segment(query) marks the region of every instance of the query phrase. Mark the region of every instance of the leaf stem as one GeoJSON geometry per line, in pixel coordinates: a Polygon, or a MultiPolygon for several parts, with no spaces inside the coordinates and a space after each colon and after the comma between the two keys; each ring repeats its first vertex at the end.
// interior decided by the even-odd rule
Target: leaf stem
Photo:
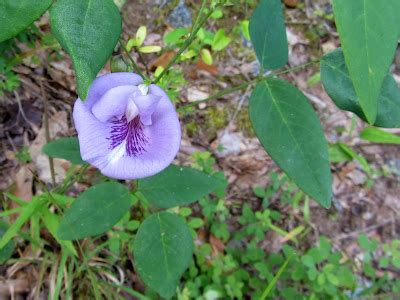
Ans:
{"type": "Polygon", "coordinates": [[[237,86],[227,89],[226,89],[215,94],[204,99],[192,102],[188,104],[182,106],[177,109],[178,112],[184,111],[186,109],[197,105],[203,103],[210,101],[235,92],[246,88],[250,85],[258,83],[258,82],[273,76],[281,75],[286,74],[290,72],[299,70],[304,68],[308,66],[319,62],[321,60],[315,60],[310,62],[279,72],[276,73],[272,73],[265,77],[261,76],[259,76],[252,80],[247,82],[245,82],[237,86]]]}
{"type": "Polygon", "coordinates": [[[161,80],[171,67],[179,58],[182,53],[188,48],[193,41],[196,36],[198,32],[202,27],[214,11],[214,9],[210,9],[210,10],[204,18],[200,20],[198,26],[194,25],[189,37],[181,47],[177,53],[175,55],[170,61],[166,67],[154,81],[154,84],[156,84],[161,80]]]}
{"type": "Polygon", "coordinates": [[[208,101],[213,100],[219,98],[228,94],[230,94],[243,89],[247,88],[249,85],[254,84],[265,78],[261,77],[258,77],[254,79],[254,80],[246,82],[234,87],[227,89],[221,91],[215,94],[204,99],[192,102],[188,104],[182,106],[177,109],[178,112],[182,111],[186,109],[208,101]]]}
{"type": "Polygon", "coordinates": [[[131,64],[133,68],[144,80],[147,79],[146,77],[141,71],[139,67],[136,63],[135,61],[127,49],[125,44],[124,43],[120,37],[119,42],[121,46],[128,58],[131,63],[131,64]]]}

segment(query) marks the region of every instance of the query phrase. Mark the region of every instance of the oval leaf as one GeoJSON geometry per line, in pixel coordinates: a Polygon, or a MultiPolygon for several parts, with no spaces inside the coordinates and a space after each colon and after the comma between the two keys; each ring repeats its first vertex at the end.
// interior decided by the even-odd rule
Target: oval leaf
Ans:
{"type": "Polygon", "coordinates": [[[31,24],[37,19],[48,9],[52,2],[52,0],[17,0],[19,1],[11,0],[0,0],[0,22],[1,26],[0,35],[0,42],[4,41],[11,38],[19,33],[26,28],[31,24]]]}
{"type": "Polygon", "coordinates": [[[186,167],[180,167],[175,165],[171,165],[163,171],[151,177],[139,180],[139,185],[138,190],[153,204],[161,208],[170,208],[176,206],[189,204],[214,191],[224,186],[225,182],[222,180],[194,169],[186,167]]]}
{"type": "MultiPolygon", "coordinates": [[[[352,82],[349,75],[345,62],[342,50],[339,48],[324,56],[321,61],[321,80],[326,91],[335,103],[340,109],[352,112],[365,121],[367,121],[361,107],[352,82]]],[[[378,108],[375,126],[379,127],[390,128],[400,127],[400,91],[393,77],[389,73],[384,80],[378,102],[378,108]]]]}
{"type": "Polygon", "coordinates": [[[108,182],[99,184],[88,189],[77,198],[66,212],[61,220],[57,235],[62,240],[75,240],[87,237],[101,234],[111,229],[123,216],[129,209],[131,202],[131,197],[128,189],[121,184],[114,182],[108,182]]]}
{"type": "Polygon", "coordinates": [[[365,115],[370,124],[374,124],[377,115],[378,107],[378,98],[380,94],[382,84],[388,72],[394,56],[397,45],[398,37],[398,25],[400,6],[400,1],[396,0],[387,0],[383,1],[377,0],[334,0],[333,4],[335,19],[341,42],[347,67],[362,108],[365,115]]]}
{"type": "Polygon", "coordinates": [[[288,45],[284,20],[283,11],[281,0],[261,0],[259,4],[256,8],[250,20],[249,29],[251,40],[256,53],[257,57],[264,69],[277,69],[285,65],[288,60],[288,45]]]}
{"type": "Polygon", "coordinates": [[[176,215],[165,212],[162,212],[152,215],[145,220],[140,227],[134,241],[134,249],[135,267],[141,278],[149,287],[159,293],[162,297],[169,298],[174,295],[180,277],[189,265],[192,257],[193,249],[193,244],[191,235],[188,227],[182,219],[176,215]]]}
{"type": "Polygon", "coordinates": [[[400,136],[395,134],[378,129],[378,128],[371,127],[369,128],[365,128],[360,134],[361,139],[376,143],[389,144],[400,144],[400,136]]]}
{"type": "Polygon", "coordinates": [[[308,194],[324,207],[329,208],[332,194],[331,187],[332,181],[329,163],[328,148],[321,125],[314,111],[304,95],[298,89],[286,82],[274,79],[269,79],[261,82],[257,85],[250,98],[250,118],[257,136],[265,149],[273,159],[280,167],[304,192],[308,194]]]}
{"type": "Polygon", "coordinates": [[[122,23],[119,11],[112,0],[58,0],[52,7],[50,11],[50,19],[52,31],[55,36],[65,51],[70,55],[73,62],[76,75],[78,93],[81,99],[86,98],[89,87],[114,50],[121,32],[122,23]]]}
{"type": "Polygon", "coordinates": [[[50,157],[55,158],[61,158],[70,161],[75,164],[85,164],[86,162],[82,160],[80,153],[79,142],[77,137],[63,137],[49,143],[43,146],[42,151],[50,157]]]}

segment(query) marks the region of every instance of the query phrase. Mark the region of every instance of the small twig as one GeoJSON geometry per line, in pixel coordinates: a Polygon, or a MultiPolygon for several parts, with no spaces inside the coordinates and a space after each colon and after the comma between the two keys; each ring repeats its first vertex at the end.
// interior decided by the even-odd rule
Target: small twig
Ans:
{"type": "Polygon", "coordinates": [[[315,60],[283,71],[275,73],[270,73],[266,76],[261,75],[250,81],[241,84],[235,87],[229,88],[215,94],[204,99],[192,102],[188,104],[182,106],[177,109],[178,112],[182,111],[186,109],[211,100],[217,99],[223,96],[246,88],[250,85],[258,83],[258,82],[269,78],[273,76],[276,76],[284,74],[301,69],[302,69],[308,66],[319,62],[319,60],[315,60]]]}
{"type": "Polygon", "coordinates": [[[120,44],[122,48],[127,56],[129,60],[130,61],[133,68],[143,79],[147,79],[141,71],[139,67],[136,63],[135,61],[127,49],[126,46],[122,40],[123,39],[119,39],[120,44]]]}
{"type": "Polygon", "coordinates": [[[18,105],[19,111],[20,112],[22,117],[28,125],[30,125],[34,130],[36,126],[29,120],[25,114],[25,113],[22,106],[21,100],[17,91],[14,91],[14,95],[18,105]]]}
{"type": "Polygon", "coordinates": [[[262,80],[264,78],[257,77],[257,78],[251,81],[243,83],[235,87],[229,88],[215,94],[204,99],[192,102],[181,107],[177,109],[178,112],[205,102],[207,102],[211,100],[217,99],[228,94],[236,92],[246,88],[250,85],[262,80]]]}
{"type": "Polygon", "coordinates": [[[145,70],[147,77],[150,77],[150,72],[147,65],[144,60],[144,58],[140,52],[141,51],[137,51],[139,58],[142,64],[144,65],[145,69],[145,70]]]}
{"type": "MultiPolygon", "coordinates": [[[[44,110],[44,117],[45,135],[46,141],[48,144],[51,140],[50,136],[49,121],[48,101],[46,92],[43,86],[43,84],[41,80],[39,82],[42,96],[43,100],[44,110]]],[[[49,157],[48,156],[49,162],[50,170],[51,174],[52,184],[54,187],[56,183],[55,177],[55,173],[54,164],[53,158],[49,157]]]]}
{"type": "Polygon", "coordinates": [[[381,222],[383,223],[373,225],[360,230],[357,230],[347,234],[343,234],[334,239],[336,240],[334,241],[339,241],[344,239],[356,237],[363,233],[366,233],[375,230],[379,228],[387,225],[392,223],[394,221],[392,220],[388,220],[384,222],[381,222]]]}

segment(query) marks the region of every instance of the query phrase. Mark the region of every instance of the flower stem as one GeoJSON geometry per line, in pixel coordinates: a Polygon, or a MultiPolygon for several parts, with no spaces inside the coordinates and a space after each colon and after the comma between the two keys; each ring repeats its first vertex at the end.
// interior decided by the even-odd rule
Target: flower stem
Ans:
{"type": "Polygon", "coordinates": [[[121,46],[128,58],[131,63],[132,67],[144,80],[147,79],[146,77],[141,71],[139,67],[136,63],[135,61],[127,49],[126,46],[122,40],[123,39],[119,39],[120,44],[121,46]]]}
{"type": "Polygon", "coordinates": [[[182,106],[177,109],[178,112],[184,111],[186,109],[197,105],[203,103],[210,101],[235,92],[246,88],[250,85],[255,84],[261,81],[270,77],[284,74],[302,69],[308,66],[319,62],[319,60],[316,60],[309,62],[280,72],[275,73],[271,73],[271,74],[265,77],[261,76],[259,76],[252,80],[247,82],[245,82],[237,86],[227,89],[226,89],[215,94],[204,99],[192,102],[188,104],[182,106]]]}
{"type": "Polygon", "coordinates": [[[180,56],[190,45],[192,43],[198,32],[202,27],[214,11],[215,10],[211,9],[210,10],[204,18],[200,20],[198,25],[194,24],[192,32],[191,32],[189,37],[181,47],[179,50],[171,60],[166,67],[154,81],[154,84],[157,84],[163,77],[168,71],[174,63],[178,60],[180,56]]]}
{"type": "Polygon", "coordinates": [[[247,88],[249,85],[254,84],[263,79],[262,77],[257,77],[257,78],[251,81],[245,82],[237,86],[227,89],[221,91],[215,94],[204,99],[192,102],[188,104],[182,106],[177,109],[178,112],[182,111],[186,109],[208,101],[213,100],[219,98],[228,94],[230,94],[243,89],[247,88]]]}

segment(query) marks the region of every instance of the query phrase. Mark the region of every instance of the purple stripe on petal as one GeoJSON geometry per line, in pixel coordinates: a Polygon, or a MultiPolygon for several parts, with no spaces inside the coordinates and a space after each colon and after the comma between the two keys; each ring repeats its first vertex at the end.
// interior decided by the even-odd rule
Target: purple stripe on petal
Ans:
{"type": "Polygon", "coordinates": [[[148,139],[144,133],[143,123],[140,121],[140,117],[135,118],[128,123],[125,116],[120,119],[112,121],[111,131],[109,139],[111,144],[110,143],[110,148],[113,149],[118,146],[126,140],[126,154],[129,156],[137,156],[141,154],[146,151],[146,146],[149,142],[148,139]]]}

